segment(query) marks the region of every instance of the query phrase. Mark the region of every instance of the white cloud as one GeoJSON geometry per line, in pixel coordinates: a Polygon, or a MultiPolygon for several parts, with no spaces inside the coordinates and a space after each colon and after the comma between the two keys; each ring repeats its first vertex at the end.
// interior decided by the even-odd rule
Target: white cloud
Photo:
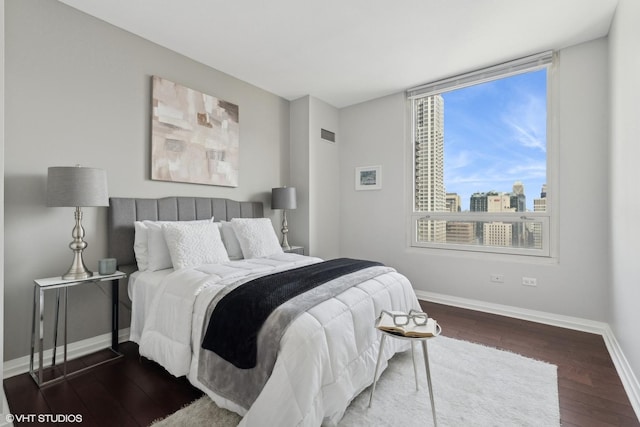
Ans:
{"type": "Polygon", "coordinates": [[[511,131],[511,136],[515,142],[524,147],[538,149],[543,152],[546,152],[546,100],[542,97],[538,97],[530,94],[524,98],[525,102],[511,106],[506,113],[502,116],[502,120],[511,131]]]}

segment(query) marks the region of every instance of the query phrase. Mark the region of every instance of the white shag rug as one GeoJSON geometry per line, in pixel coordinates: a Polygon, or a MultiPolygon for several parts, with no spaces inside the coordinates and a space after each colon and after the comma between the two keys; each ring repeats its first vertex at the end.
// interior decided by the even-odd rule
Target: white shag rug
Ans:
{"type": "MultiPolygon", "coordinates": [[[[540,426],[551,427],[560,425],[556,366],[497,349],[445,337],[439,337],[428,341],[430,364],[438,425],[455,427],[466,426],[540,426]]],[[[382,373],[376,387],[372,408],[368,408],[370,388],[366,389],[352,401],[339,425],[343,427],[400,426],[433,426],[433,421],[421,346],[415,346],[419,378],[420,390],[416,392],[411,352],[397,354],[389,362],[388,368],[382,373]]],[[[218,407],[206,396],[153,425],[153,427],[184,426],[214,426],[221,427],[236,426],[241,418],[236,414],[218,407]]]]}

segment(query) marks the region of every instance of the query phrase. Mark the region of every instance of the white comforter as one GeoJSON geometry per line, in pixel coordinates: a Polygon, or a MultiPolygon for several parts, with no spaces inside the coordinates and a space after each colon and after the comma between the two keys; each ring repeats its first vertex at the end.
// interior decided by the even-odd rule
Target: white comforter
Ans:
{"type": "MultiPolygon", "coordinates": [[[[208,265],[176,271],[164,276],[154,291],[155,297],[147,299],[144,324],[139,342],[142,355],[158,362],[175,376],[187,375],[192,384],[204,390],[218,405],[244,415],[240,426],[303,426],[334,425],[339,421],[351,400],[372,382],[378,349],[379,337],[373,325],[378,313],[384,309],[403,310],[420,309],[413,289],[406,278],[394,271],[364,282],[320,304],[298,317],[284,333],[272,375],[254,404],[249,408],[243,408],[217,395],[197,381],[198,350],[201,338],[203,319],[209,302],[221,289],[245,276],[254,277],[319,261],[321,259],[285,253],[267,258],[238,261],[217,265],[208,265]]],[[[395,352],[407,349],[405,340],[392,340],[385,348],[384,361],[388,360],[395,352]]]]}

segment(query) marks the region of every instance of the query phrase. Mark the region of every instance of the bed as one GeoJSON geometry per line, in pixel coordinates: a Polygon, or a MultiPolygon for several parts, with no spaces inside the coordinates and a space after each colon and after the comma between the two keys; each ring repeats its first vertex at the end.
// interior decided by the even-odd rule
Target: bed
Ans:
{"type": "MultiPolygon", "coordinates": [[[[141,355],[157,362],[173,375],[186,377],[220,406],[243,415],[240,426],[261,426],[266,425],[299,426],[337,425],[351,400],[372,383],[378,352],[379,337],[373,325],[381,310],[407,310],[420,308],[414,292],[408,280],[391,268],[358,260],[324,260],[273,249],[273,239],[278,242],[269,220],[263,219],[263,208],[260,202],[243,202],[214,198],[169,197],[160,199],[110,198],[109,221],[109,254],[118,260],[119,268],[132,272],[127,289],[132,302],[131,340],[139,344],[141,355]],[[257,363],[238,369],[238,364],[202,347],[212,327],[209,323],[220,324],[217,310],[236,293],[247,290],[258,281],[283,276],[300,278],[303,271],[322,268],[331,263],[361,263],[357,270],[328,280],[325,284],[282,304],[288,312],[274,311],[266,320],[255,340],[257,363]],[[172,258],[169,266],[156,260],[136,258],[140,251],[140,235],[147,244],[148,255],[157,251],[151,237],[164,235],[172,258]],[[216,228],[223,243],[223,255],[218,247],[204,245],[205,250],[195,252],[193,248],[201,246],[184,237],[207,233],[216,228]],[[140,233],[142,224],[155,227],[154,232],[140,233]],[[227,237],[230,229],[238,241],[233,242],[227,237]],[[219,253],[201,259],[198,253],[219,253]],[[291,323],[281,323],[289,315],[291,323]]],[[[405,340],[393,340],[384,350],[383,364],[397,352],[407,350],[405,340]]]]}

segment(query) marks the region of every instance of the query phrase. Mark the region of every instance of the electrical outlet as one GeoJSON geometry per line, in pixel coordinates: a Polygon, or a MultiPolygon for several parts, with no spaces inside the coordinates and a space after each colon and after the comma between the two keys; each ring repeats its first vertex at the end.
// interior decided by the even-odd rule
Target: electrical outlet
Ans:
{"type": "Polygon", "coordinates": [[[490,277],[490,282],[495,283],[504,283],[504,275],[502,274],[491,274],[490,277]]]}
{"type": "Polygon", "coordinates": [[[522,277],[522,285],[529,286],[537,286],[537,280],[536,278],[528,277],[522,277]]]}

